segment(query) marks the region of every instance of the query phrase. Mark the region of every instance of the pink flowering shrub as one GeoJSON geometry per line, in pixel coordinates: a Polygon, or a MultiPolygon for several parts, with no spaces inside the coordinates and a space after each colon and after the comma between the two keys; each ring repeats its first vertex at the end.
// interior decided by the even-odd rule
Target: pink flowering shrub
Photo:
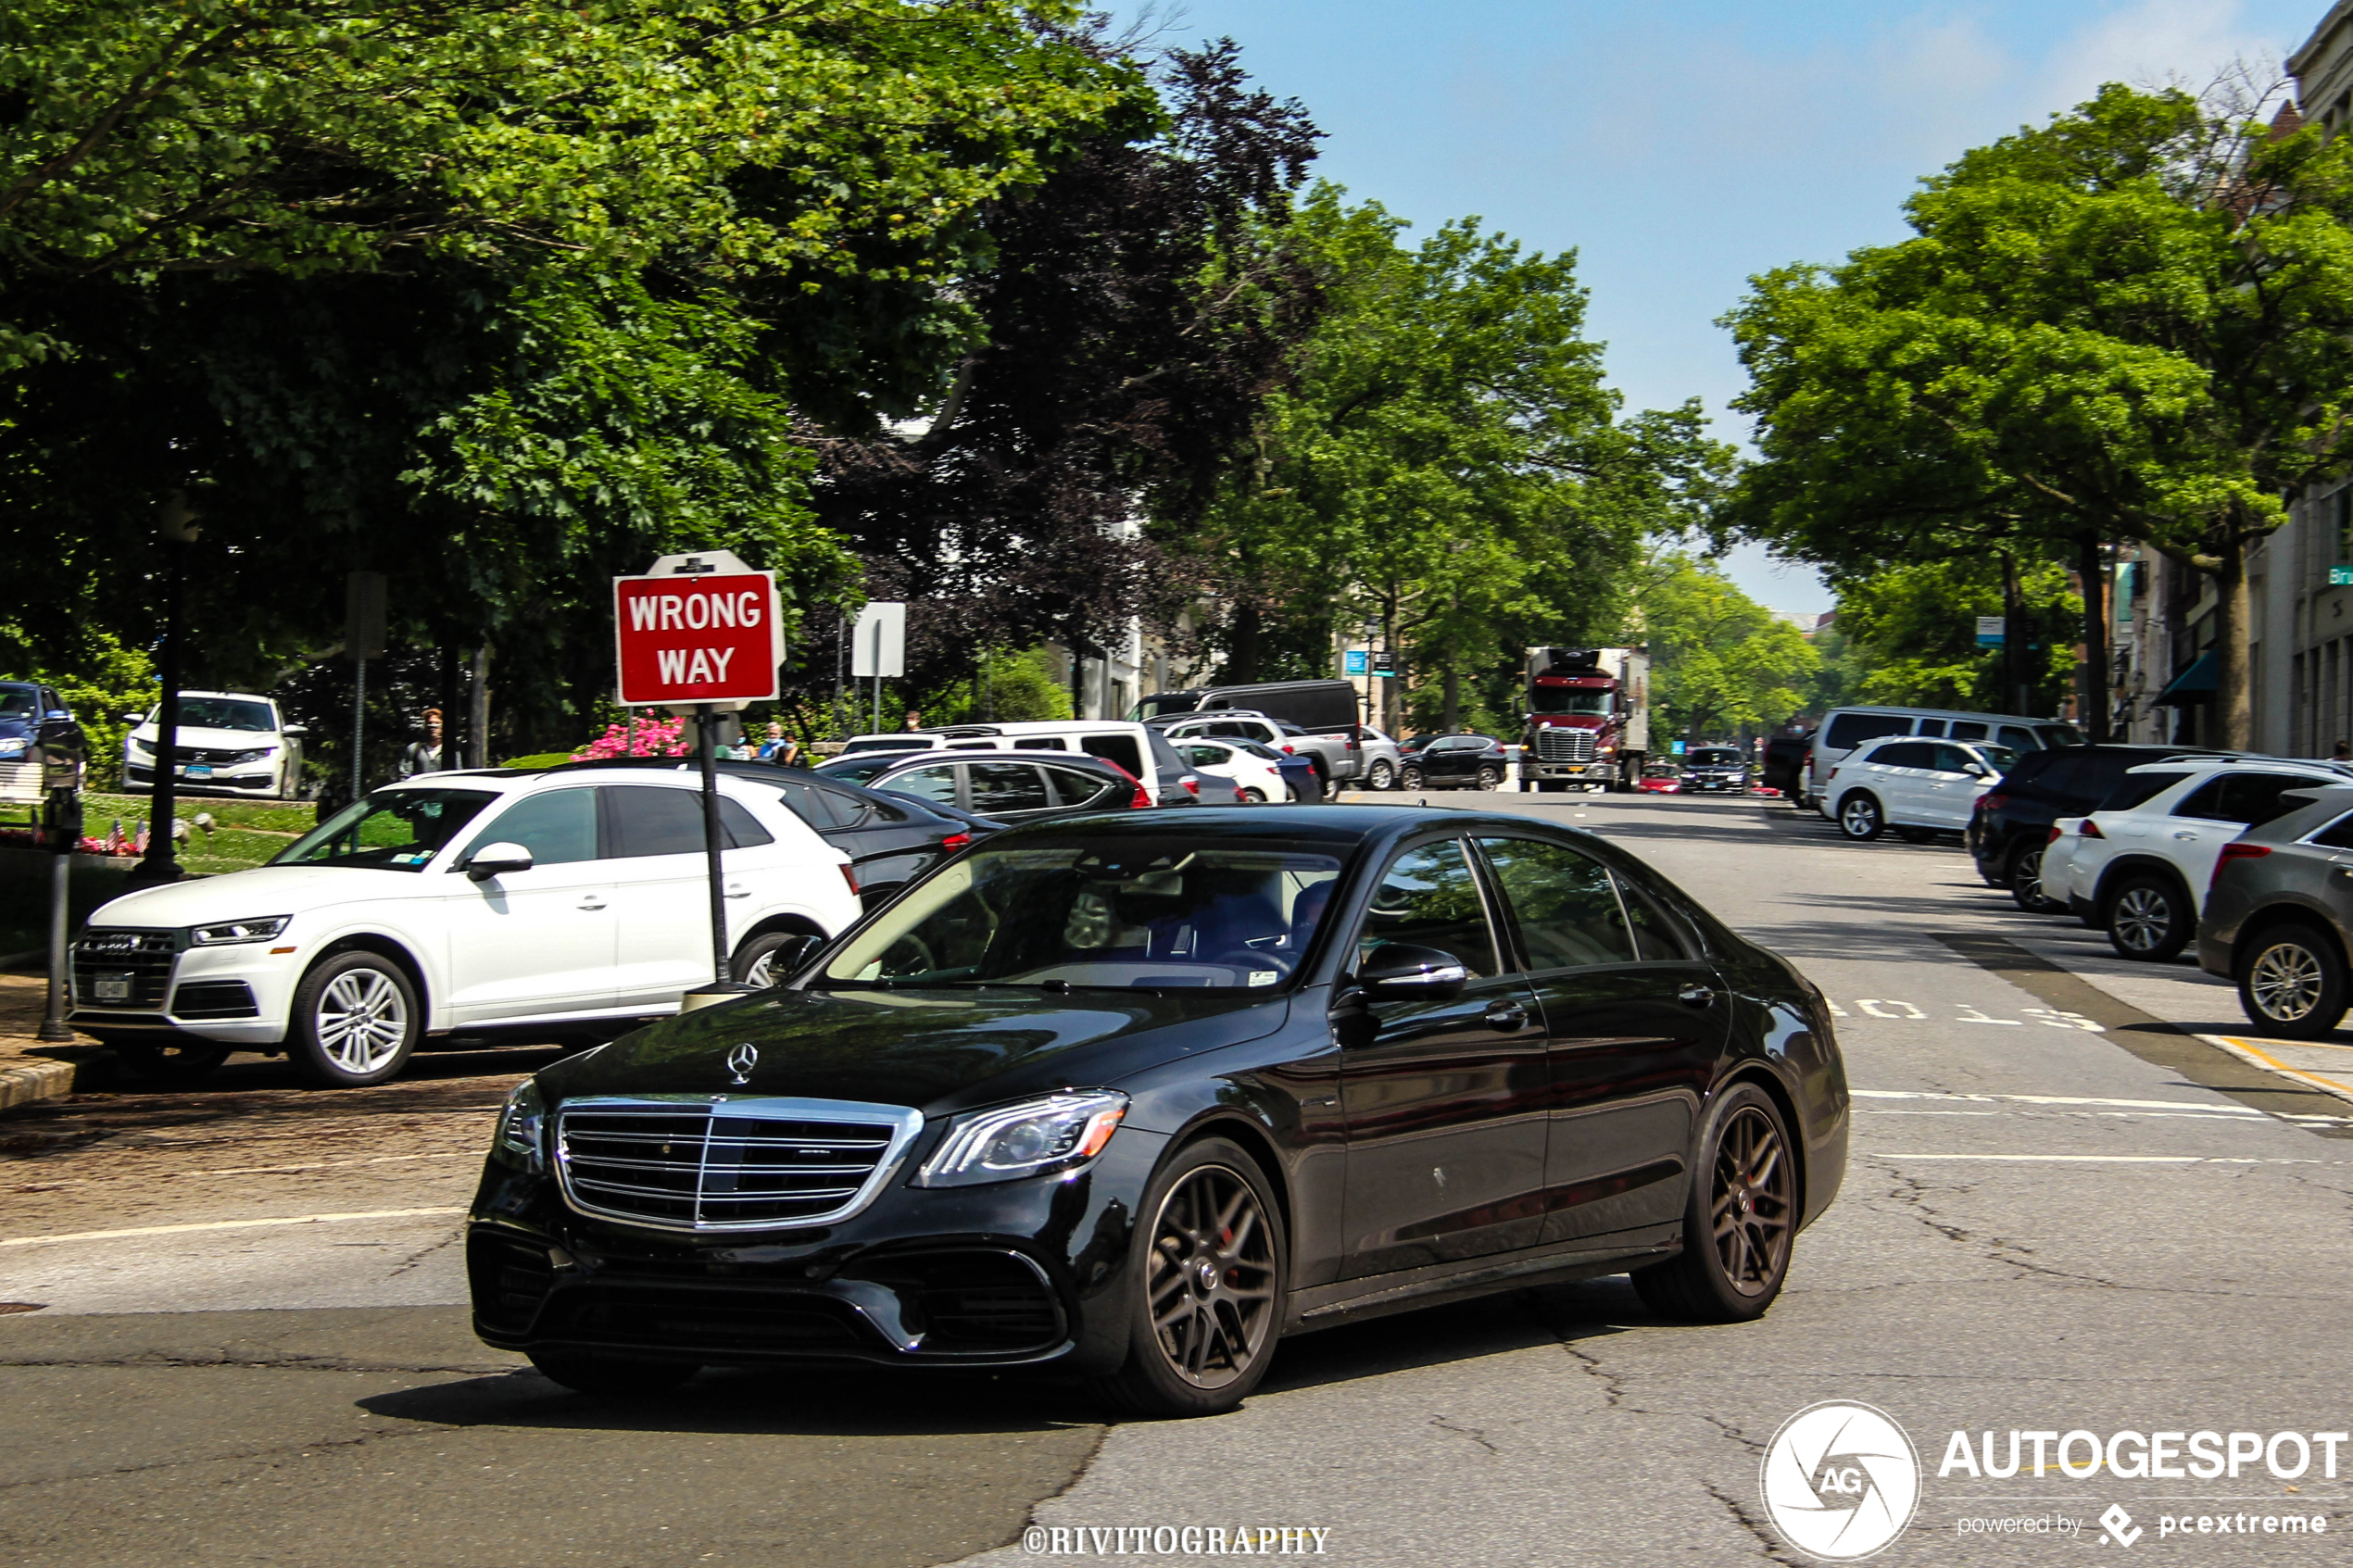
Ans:
{"type": "Polygon", "coordinates": [[[682,738],[686,720],[639,720],[633,740],[627,724],[610,724],[603,735],[572,756],[574,761],[608,759],[622,757],[684,757],[688,749],[682,738]]]}

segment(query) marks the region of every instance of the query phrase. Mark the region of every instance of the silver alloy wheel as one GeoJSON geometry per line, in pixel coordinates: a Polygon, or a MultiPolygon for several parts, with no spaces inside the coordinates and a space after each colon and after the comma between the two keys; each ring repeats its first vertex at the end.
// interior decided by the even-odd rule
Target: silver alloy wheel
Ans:
{"type": "Polygon", "coordinates": [[[2118,944],[2133,952],[2149,952],[2160,946],[2171,933],[2173,917],[2171,899],[2159,888],[2144,884],[2128,888],[2116,901],[2112,916],[2112,928],[2118,944]]]}
{"type": "Polygon", "coordinates": [[[1375,791],[1386,791],[1395,786],[1396,780],[1395,770],[1385,759],[1374,762],[1369,771],[1368,782],[1369,787],[1375,791]]]}
{"type": "Polygon", "coordinates": [[[353,1074],[366,1074],[379,1070],[393,1060],[409,1035],[409,1017],[406,998],[390,976],[378,970],[359,967],[333,977],[319,998],[313,1030],[321,1054],[337,1068],[353,1074]]]}
{"type": "Polygon", "coordinates": [[[1876,806],[1867,797],[1857,795],[1850,797],[1842,805],[1840,818],[1842,828],[1852,837],[1860,838],[1869,837],[1878,827],[1878,811],[1876,806]]]}
{"type": "Polygon", "coordinates": [[[771,947],[758,955],[747,970],[742,983],[764,989],[772,987],[774,984],[773,960],[776,948],[771,947]]]}
{"type": "Polygon", "coordinates": [[[1246,800],[1251,803],[1265,803],[1266,799],[1265,794],[1262,791],[1253,787],[1245,786],[1241,792],[1246,800]]]}
{"type": "Polygon", "coordinates": [[[2276,942],[2259,953],[2248,969],[2247,985],[2260,1012],[2271,1022],[2293,1024],[2308,1017],[2318,1004],[2326,980],[2320,958],[2300,942],[2288,940],[2276,942]]]}

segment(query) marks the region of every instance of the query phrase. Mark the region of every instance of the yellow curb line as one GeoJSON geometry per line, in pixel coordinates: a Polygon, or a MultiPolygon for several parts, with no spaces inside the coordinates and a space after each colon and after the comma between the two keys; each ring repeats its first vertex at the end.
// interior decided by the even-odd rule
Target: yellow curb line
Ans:
{"type": "Polygon", "coordinates": [[[0,1239],[0,1248],[44,1243],[139,1237],[153,1236],[412,1217],[460,1215],[468,1211],[462,1207],[452,1206],[317,1214],[306,1216],[200,1223],[0,1239]]]}
{"type": "Polygon", "coordinates": [[[2353,1084],[2345,1083],[2285,1064],[2253,1044],[2236,1037],[2203,1035],[2199,1038],[2263,1069],[2317,1088],[2341,1098],[2353,1102],[2353,1084]]]}

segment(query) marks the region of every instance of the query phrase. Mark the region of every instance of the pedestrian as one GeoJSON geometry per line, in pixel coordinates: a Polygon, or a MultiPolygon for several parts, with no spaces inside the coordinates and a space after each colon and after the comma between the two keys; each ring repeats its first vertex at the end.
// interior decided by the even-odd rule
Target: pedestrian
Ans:
{"type": "Polygon", "coordinates": [[[441,761],[443,719],[439,709],[427,709],[422,713],[421,722],[422,736],[404,749],[398,761],[396,775],[404,779],[419,774],[440,771],[441,761]]]}
{"type": "Polygon", "coordinates": [[[2349,745],[2347,739],[2339,739],[2335,744],[2330,759],[2334,761],[2353,761],[2353,745],[2349,745]]]}
{"type": "Polygon", "coordinates": [[[919,709],[911,707],[906,711],[900,729],[901,733],[914,733],[922,730],[922,717],[919,709]]]}
{"type": "Polygon", "coordinates": [[[797,736],[786,735],[772,760],[778,766],[798,768],[805,765],[803,748],[797,736]]]}
{"type": "Polygon", "coordinates": [[[755,759],[765,762],[775,762],[786,745],[784,730],[780,722],[772,721],[766,726],[766,734],[755,752],[755,759]]]}

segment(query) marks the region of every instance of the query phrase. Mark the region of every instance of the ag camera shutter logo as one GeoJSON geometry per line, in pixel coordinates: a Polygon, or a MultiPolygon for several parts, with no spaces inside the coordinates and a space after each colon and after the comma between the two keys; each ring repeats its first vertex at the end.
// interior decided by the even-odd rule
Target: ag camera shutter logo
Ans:
{"type": "Polygon", "coordinates": [[[1782,1424],[1768,1447],[1759,1483],[1766,1511],[1784,1538],[1805,1554],[1826,1561],[1847,1562],[1869,1557],[1894,1540],[1910,1523],[1919,1502],[1921,1471],[1918,1454],[1906,1434],[1891,1417],[1869,1405],[1830,1400],[1803,1409],[1782,1424]]]}

